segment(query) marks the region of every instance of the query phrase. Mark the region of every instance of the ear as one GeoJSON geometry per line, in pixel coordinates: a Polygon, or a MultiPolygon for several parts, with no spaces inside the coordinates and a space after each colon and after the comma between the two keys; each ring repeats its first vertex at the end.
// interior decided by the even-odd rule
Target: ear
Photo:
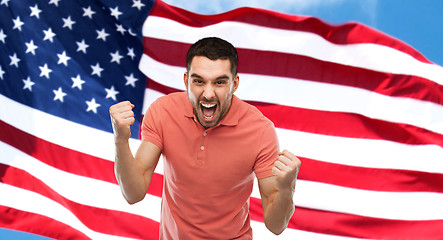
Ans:
{"type": "Polygon", "coordinates": [[[184,75],[184,80],[185,88],[188,89],[188,81],[187,72],[185,72],[184,75]]]}
{"type": "Polygon", "coordinates": [[[234,83],[233,87],[233,91],[234,93],[237,89],[239,85],[239,76],[237,73],[234,79],[232,80],[234,81],[233,85],[234,83]]]}

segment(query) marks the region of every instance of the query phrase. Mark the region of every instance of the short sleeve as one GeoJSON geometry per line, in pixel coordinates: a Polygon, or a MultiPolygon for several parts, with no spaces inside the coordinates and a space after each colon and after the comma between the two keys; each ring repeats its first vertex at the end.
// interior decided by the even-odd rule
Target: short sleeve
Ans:
{"type": "Polygon", "coordinates": [[[161,149],[163,149],[163,139],[161,119],[161,103],[160,99],[158,99],[152,103],[146,112],[143,118],[142,124],[141,135],[141,140],[146,141],[153,143],[161,149]]]}
{"type": "Polygon", "coordinates": [[[257,178],[260,179],[271,176],[273,175],[272,170],[274,163],[277,159],[279,151],[279,145],[278,140],[274,126],[272,122],[269,122],[265,128],[260,139],[257,159],[254,165],[254,172],[257,178]]]}

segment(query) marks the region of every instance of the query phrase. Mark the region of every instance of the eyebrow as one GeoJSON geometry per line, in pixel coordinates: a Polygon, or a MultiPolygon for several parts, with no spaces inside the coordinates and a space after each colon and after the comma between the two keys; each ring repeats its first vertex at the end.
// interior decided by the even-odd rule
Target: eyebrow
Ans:
{"type": "Polygon", "coordinates": [[[199,75],[195,73],[194,73],[190,75],[192,76],[190,77],[194,78],[198,78],[202,79],[204,78],[199,75]]]}
{"type": "MultiPolygon", "coordinates": [[[[219,76],[215,79],[218,80],[222,80],[229,79],[229,76],[227,75],[223,75],[219,76]]],[[[192,75],[191,73],[191,78],[205,79],[203,77],[195,73],[193,73],[192,75]]]]}
{"type": "Polygon", "coordinates": [[[229,79],[229,76],[225,75],[222,75],[218,77],[217,76],[216,80],[222,80],[229,79]]]}

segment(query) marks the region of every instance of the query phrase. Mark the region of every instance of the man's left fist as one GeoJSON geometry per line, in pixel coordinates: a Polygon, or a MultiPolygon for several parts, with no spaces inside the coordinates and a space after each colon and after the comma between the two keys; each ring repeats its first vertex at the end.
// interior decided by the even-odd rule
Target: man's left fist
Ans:
{"type": "Polygon", "coordinates": [[[293,192],[295,189],[295,184],[299,169],[301,165],[301,161],[292,153],[286,150],[282,151],[284,152],[279,153],[277,160],[274,164],[274,166],[272,169],[273,174],[276,176],[277,186],[281,190],[290,188],[293,192]]]}

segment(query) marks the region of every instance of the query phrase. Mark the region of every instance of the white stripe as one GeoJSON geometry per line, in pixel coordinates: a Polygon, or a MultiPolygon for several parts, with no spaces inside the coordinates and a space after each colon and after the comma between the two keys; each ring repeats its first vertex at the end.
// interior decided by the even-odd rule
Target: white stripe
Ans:
{"type": "MultiPolygon", "coordinates": [[[[272,103],[302,108],[329,111],[346,112],[358,114],[373,118],[392,122],[403,123],[413,125],[443,134],[443,106],[434,103],[407,98],[385,96],[380,94],[363,89],[345,86],[286,78],[248,74],[240,74],[240,85],[236,93],[240,99],[272,103]]],[[[158,62],[144,54],[141,59],[140,66],[141,71],[151,79],[169,87],[184,90],[185,88],[182,79],[185,69],[180,67],[175,67],[158,62]]]]}
{"type": "Polygon", "coordinates": [[[321,240],[360,240],[363,238],[355,238],[340,236],[324,234],[299,230],[288,228],[282,233],[277,236],[273,234],[268,230],[263,222],[251,221],[251,226],[253,230],[253,239],[272,240],[284,239],[287,240],[298,239],[321,240]]]}
{"type": "Polygon", "coordinates": [[[291,150],[298,156],[327,162],[360,167],[392,169],[399,169],[443,174],[443,148],[436,145],[409,145],[383,140],[361,139],[331,136],[277,128],[276,130],[280,143],[281,148],[291,150]]]}
{"type": "MultiPolygon", "coordinates": [[[[82,232],[93,239],[129,239],[121,237],[94,232],[81,223],[73,214],[61,205],[47,198],[36,193],[5,184],[0,183],[0,192],[2,192],[2,197],[0,197],[0,205],[13,208],[32,213],[43,215],[72,227],[82,232]],[[32,198],[32,202],[28,201],[32,198]]],[[[277,236],[273,235],[270,231],[266,229],[264,223],[255,221],[251,221],[251,225],[253,229],[253,235],[254,239],[270,240],[273,239],[301,239],[324,240],[353,240],[358,238],[353,238],[307,232],[288,228],[281,235],[277,236]]]]}
{"type": "MultiPolygon", "coordinates": [[[[425,192],[393,192],[373,191],[356,189],[329,184],[303,180],[298,179],[296,183],[296,190],[294,196],[294,202],[296,206],[327,211],[344,213],[383,219],[406,220],[414,221],[427,220],[443,220],[443,208],[439,207],[443,199],[443,194],[439,193],[425,192]]],[[[252,196],[258,198],[260,197],[257,180],[255,181],[252,196]]]]}
{"type": "Polygon", "coordinates": [[[23,211],[42,215],[48,217],[72,227],[83,233],[92,239],[131,239],[128,238],[105,234],[94,231],[90,229],[86,226],[71,212],[58,203],[36,193],[5,184],[0,182],[0,192],[2,193],[0,197],[0,205],[17,209],[23,211]]]}
{"type": "Polygon", "coordinates": [[[307,32],[295,31],[271,28],[238,22],[227,21],[205,27],[193,27],[187,26],[169,19],[155,16],[149,16],[146,20],[143,27],[143,35],[149,37],[187,43],[191,44],[201,38],[209,36],[217,36],[226,39],[238,48],[253,49],[264,51],[273,51],[307,56],[325,61],[331,62],[384,72],[418,76],[429,79],[443,85],[443,68],[437,65],[433,64],[422,63],[407,54],[385,46],[374,44],[354,44],[342,45],[334,44],[315,34],[307,32]]]}
{"type": "MultiPolygon", "coordinates": [[[[8,98],[0,94],[0,120],[1,120],[19,129],[44,140],[55,143],[61,146],[68,148],[107,160],[114,161],[114,139],[113,134],[63,119],[32,108],[8,98]]],[[[131,138],[129,142],[132,151],[135,152],[138,148],[140,141],[131,138]]]]}
{"type": "MultiPolygon", "coordinates": [[[[294,152],[298,156],[333,163],[354,166],[372,168],[401,169],[406,170],[419,171],[443,174],[443,148],[436,145],[411,145],[382,140],[363,139],[331,136],[277,128],[276,130],[279,138],[281,149],[287,149],[294,152]]],[[[145,98],[145,102],[151,102],[161,94],[151,89],[146,89],[145,98]]]]}
{"type": "Polygon", "coordinates": [[[0,160],[1,163],[23,170],[35,177],[39,179],[60,195],[74,202],[85,205],[95,207],[126,212],[147,217],[154,220],[159,221],[160,217],[160,210],[161,203],[160,198],[147,195],[147,199],[137,204],[129,205],[124,199],[118,185],[91,178],[84,177],[59,170],[53,167],[43,163],[12,147],[0,141],[0,151],[3,157],[0,160]],[[158,209],[158,211],[152,211],[152,209],[158,209]]]}
{"type": "Polygon", "coordinates": [[[387,219],[395,219],[416,221],[425,220],[443,220],[443,208],[440,207],[443,200],[443,194],[439,193],[425,192],[391,192],[371,191],[348,188],[334,185],[309,181],[298,180],[294,200],[296,206],[306,207],[316,209],[353,214],[364,216],[387,219]]]}

